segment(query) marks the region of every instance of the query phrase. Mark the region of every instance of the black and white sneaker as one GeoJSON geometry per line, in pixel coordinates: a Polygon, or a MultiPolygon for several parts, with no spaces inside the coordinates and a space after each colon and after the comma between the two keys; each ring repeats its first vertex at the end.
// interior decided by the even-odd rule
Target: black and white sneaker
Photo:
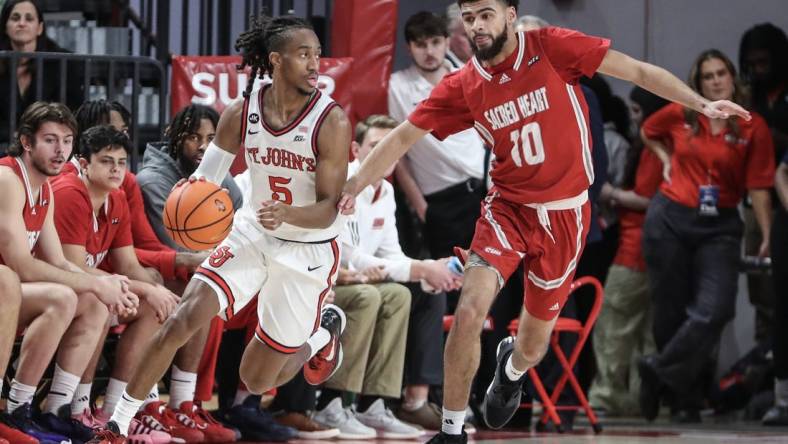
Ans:
{"type": "Polygon", "coordinates": [[[496,356],[497,364],[494,378],[487,390],[482,405],[482,412],[485,423],[492,429],[500,429],[513,417],[520,405],[523,384],[526,377],[525,373],[518,381],[512,381],[505,375],[505,365],[514,349],[515,337],[510,336],[504,339],[499,343],[496,356]]]}
{"type": "Polygon", "coordinates": [[[464,429],[461,435],[452,435],[440,432],[432,437],[426,444],[467,444],[468,440],[468,436],[464,429]]]}

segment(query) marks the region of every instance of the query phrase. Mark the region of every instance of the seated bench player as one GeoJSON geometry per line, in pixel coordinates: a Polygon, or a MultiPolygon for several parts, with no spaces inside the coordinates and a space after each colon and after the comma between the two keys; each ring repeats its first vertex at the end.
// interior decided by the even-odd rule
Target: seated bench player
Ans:
{"type": "MultiPolygon", "coordinates": [[[[152,276],[140,265],[133,247],[131,231],[131,218],[125,194],[120,188],[125,172],[131,144],[125,134],[107,125],[92,127],[80,135],[78,151],[80,175],[68,174],[59,176],[52,186],[55,197],[61,203],[55,212],[55,223],[66,257],[87,272],[99,276],[108,274],[108,263],[111,258],[113,271],[128,277],[130,290],[140,297],[141,303],[136,315],[120,317],[115,321],[127,325],[118,343],[116,356],[103,407],[93,415],[89,406],[91,383],[103,346],[103,339],[99,344],[78,388],[76,398],[81,402],[72,402],[71,415],[90,427],[102,426],[109,418],[132,372],[141,359],[140,354],[160,325],[176,308],[179,298],[165,287],[155,282],[152,276]]],[[[132,421],[132,435],[149,435],[152,430],[139,422],[132,421]]],[[[160,439],[154,442],[169,442],[170,434],[153,434],[160,439]]]]}
{"type": "Polygon", "coordinates": [[[21,118],[16,138],[9,150],[10,156],[0,160],[0,187],[3,191],[0,207],[0,260],[17,274],[22,284],[22,299],[18,325],[25,330],[17,370],[11,385],[6,409],[8,422],[19,430],[41,441],[62,441],[72,437],[85,439],[92,432],[66,416],[56,415],[60,407],[67,406],[100,338],[109,313],[133,313],[138,303],[137,296],[128,291],[128,279],[120,276],[90,276],[65,258],[54,224],[55,203],[47,178],[57,176],[71,152],[76,125],[71,113],[63,104],[36,102],[25,110],[21,118]],[[54,377],[44,413],[33,418],[31,404],[38,384],[56,351],[57,355],[54,377]]]}

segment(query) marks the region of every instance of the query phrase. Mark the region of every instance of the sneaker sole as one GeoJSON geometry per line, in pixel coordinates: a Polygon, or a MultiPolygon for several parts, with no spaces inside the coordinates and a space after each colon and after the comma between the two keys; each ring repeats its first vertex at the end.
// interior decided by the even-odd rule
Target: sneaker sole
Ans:
{"type": "Polygon", "coordinates": [[[330,429],[330,430],[307,432],[308,431],[298,431],[298,439],[310,439],[321,440],[334,438],[340,435],[340,431],[336,429],[330,429]]]}
{"type": "Polygon", "coordinates": [[[377,438],[377,433],[368,435],[350,434],[340,432],[335,438],[339,440],[373,440],[377,438]]]}

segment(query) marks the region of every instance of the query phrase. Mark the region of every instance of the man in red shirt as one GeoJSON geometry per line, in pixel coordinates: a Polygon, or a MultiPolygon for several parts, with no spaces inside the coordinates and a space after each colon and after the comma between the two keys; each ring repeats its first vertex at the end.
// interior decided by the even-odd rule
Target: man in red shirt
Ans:
{"type": "Polygon", "coordinates": [[[709,102],[665,70],[609,49],[609,40],[587,36],[575,31],[550,27],[526,33],[514,33],[518,0],[458,0],[465,26],[476,56],[460,71],[447,75],[410,117],[383,140],[346,185],[339,207],[344,212],[352,211],[355,196],[384,173],[416,141],[430,132],[439,139],[472,127],[493,147],[496,162],[491,174],[493,186],[482,208],[466,268],[465,283],[445,352],[443,431],[432,442],[465,442],[467,438],[462,429],[469,387],[479,361],[479,337],[486,314],[503,282],[524,262],[526,277],[525,300],[517,337],[503,339],[498,350],[498,366],[482,407],[486,423],[496,429],[506,424],[519,406],[524,373],[539,362],[545,351],[556,319],[566,299],[589,224],[588,186],[593,182],[587,108],[577,80],[583,75],[590,76],[598,71],[636,84],[713,117],[749,116],[745,110],[729,101],[709,102]]]}
{"type": "Polygon", "coordinates": [[[11,423],[18,429],[40,440],[62,441],[65,436],[87,440],[92,432],[70,421],[70,415],[59,415],[60,407],[67,406],[95,348],[110,311],[116,313],[134,312],[138,303],[137,296],[127,291],[128,279],[120,276],[95,277],[86,274],[65,258],[55,227],[53,216],[55,204],[47,179],[59,174],[70,152],[76,124],[69,110],[63,104],[38,102],[29,107],[21,117],[17,138],[9,151],[11,155],[0,160],[0,189],[4,190],[0,204],[0,260],[17,273],[22,284],[22,299],[18,325],[26,329],[20,354],[20,363],[11,385],[6,409],[11,423]],[[37,386],[56,350],[58,350],[54,376],[45,414],[33,420],[31,405],[37,386]]]}
{"type": "MultiPolygon", "coordinates": [[[[139,263],[132,244],[131,217],[125,194],[120,188],[125,172],[127,159],[131,144],[125,135],[109,126],[98,126],[81,133],[79,152],[80,175],[68,174],[59,176],[53,185],[53,194],[61,203],[55,212],[55,224],[67,259],[79,265],[85,272],[99,276],[107,275],[108,261],[112,261],[112,270],[129,278],[129,288],[144,301],[135,315],[121,316],[115,322],[127,325],[118,344],[118,351],[103,408],[94,417],[84,403],[72,405],[71,415],[88,426],[103,425],[108,419],[121,395],[132,372],[141,359],[140,354],[160,324],[170,316],[179,302],[179,298],[163,286],[157,283],[139,263]]],[[[89,397],[92,380],[103,344],[101,340],[78,388],[77,397],[89,397]]],[[[132,434],[139,434],[145,428],[132,426],[132,434]]]]}

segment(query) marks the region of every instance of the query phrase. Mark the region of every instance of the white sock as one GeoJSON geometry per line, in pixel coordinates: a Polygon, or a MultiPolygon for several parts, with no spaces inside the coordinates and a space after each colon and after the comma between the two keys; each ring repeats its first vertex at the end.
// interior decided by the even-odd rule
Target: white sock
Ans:
{"type": "Polygon", "coordinates": [[[197,374],[198,373],[186,372],[173,365],[171,373],[171,378],[169,406],[177,410],[184,401],[193,401],[196,388],[197,374]]]}
{"type": "Polygon", "coordinates": [[[141,406],[144,401],[135,399],[130,396],[124,391],[114,410],[110,420],[117,423],[120,431],[124,436],[128,436],[129,424],[141,406]]]}
{"type": "Polygon", "coordinates": [[[307,343],[310,347],[310,359],[316,355],[319,350],[326,346],[329,342],[331,338],[330,332],[326,329],[321,326],[307,341],[307,343]]]}
{"type": "Polygon", "coordinates": [[[788,407],[788,379],[775,379],[775,404],[779,406],[788,407]]]}
{"type": "Polygon", "coordinates": [[[523,371],[517,370],[513,365],[512,355],[510,355],[505,366],[505,373],[507,377],[510,381],[519,381],[522,376],[527,370],[523,371]]]}
{"type": "Polygon", "coordinates": [[[112,414],[114,411],[121,397],[125,390],[128,383],[114,378],[110,378],[106,391],[103,404],[102,409],[105,414],[112,414]]]}
{"type": "Polygon", "coordinates": [[[82,414],[86,409],[90,411],[90,399],[92,383],[80,383],[77,388],[71,403],[71,413],[72,417],[82,414]]]}
{"type": "Polygon", "coordinates": [[[10,414],[19,407],[27,403],[31,403],[35,395],[36,387],[23,384],[14,379],[13,379],[10,386],[10,390],[7,402],[7,412],[10,414]]]}
{"type": "Polygon", "coordinates": [[[235,398],[233,404],[233,406],[241,405],[245,401],[247,397],[251,395],[251,392],[244,390],[238,389],[236,393],[235,398]]]}
{"type": "Polygon", "coordinates": [[[80,381],[80,376],[69,373],[62,369],[56,364],[51,386],[50,390],[47,397],[46,408],[45,412],[50,413],[57,414],[58,409],[63,406],[71,403],[75,392],[80,381]]]}
{"type": "Polygon", "coordinates": [[[461,435],[466,415],[465,410],[457,411],[448,410],[443,407],[442,414],[442,432],[451,435],[461,435]]]}
{"type": "Polygon", "coordinates": [[[146,406],[150,403],[159,401],[159,397],[158,384],[155,384],[149,393],[144,400],[143,403],[142,407],[144,408],[146,406]]]}
{"type": "Polygon", "coordinates": [[[419,409],[426,404],[426,400],[422,399],[417,400],[406,400],[401,404],[402,409],[409,412],[413,412],[419,409]]]}

